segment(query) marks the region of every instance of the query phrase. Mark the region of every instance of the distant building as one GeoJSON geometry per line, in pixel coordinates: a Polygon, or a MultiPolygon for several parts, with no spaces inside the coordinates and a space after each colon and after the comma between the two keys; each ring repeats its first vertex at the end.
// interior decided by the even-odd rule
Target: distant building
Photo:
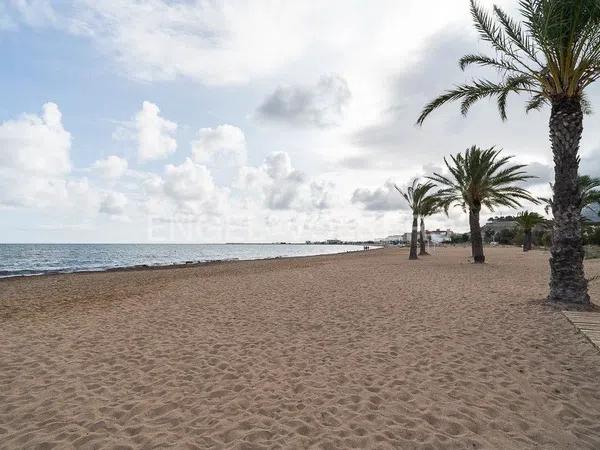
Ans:
{"type": "MultiPolygon", "coordinates": [[[[438,229],[434,230],[426,230],[425,232],[427,241],[436,244],[447,242],[450,242],[454,234],[451,229],[443,230],[438,229]]],[[[409,243],[411,240],[411,232],[407,232],[399,236],[401,242],[409,243]]],[[[420,230],[417,234],[417,237],[420,238],[420,230]]]]}
{"type": "Polygon", "coordinates": [[[454,233],[449,229],[445,230],[437,229],[433,231],[426,230],[426,239],[432,243],[437,244],[447,242],[451,242],[454,233]]]}

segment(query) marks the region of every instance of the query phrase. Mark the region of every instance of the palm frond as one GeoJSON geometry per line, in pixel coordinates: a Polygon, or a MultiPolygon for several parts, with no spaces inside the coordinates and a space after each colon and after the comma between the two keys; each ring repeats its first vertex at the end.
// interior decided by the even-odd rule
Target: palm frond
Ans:
{"type": "Polygon", "coordinates": [[[540,94],[536,94],[527,102],[526,107],[526,112],[529,112],[533,110],[538,110],[542,108],[546,103],[547,105],[547,101],[546,97],[540,94]]]}
{"type": "Polygon", "coordinates": [[[459,101],[464,116],[474,103],[484,98],[496,97],[499,114],[502,120],[506,120],[506,106],[509,95],[515,93],[527,95],[526,111],[538,110],[548,103],[564,98],[573,98],[580,101],[583,111],[588,114],[591,110],[591,105],[585,94],[586,88],[600,79],[600,0],[519,0],[522,22],[511,18],[500,6],[494,6],[491,13],[473,0],[469,2],[474,26],[482,40],[489,44],[495,55],[491,56],[480,53],[464,55],[458,63],[463,70],[472,65],[495,69],[500,77],[498,81],[484,79],[461,85],[447,91],[425,105],[416,122],[421,125],[430,114],[445,103],[459,101]]]}
{"type": "Polygon", "coordinates": [[[417,120],[417,125],[422,125],[427,116],[446,103],[457,100],[462,100],[461,107],[461,114],[466,115],[473,104],[482,99],[496,96],[500,96],[504,99],[499,101],[499,106],[504,119],[507,116],[504,108],[506,103],[506,97],[512,92],[516,93],[523,92],[535,92],[533,89],[533,83],[528,75],[517,75],[519,76],[510,77],[501,83],[497,83],[484,79],[475,80],[470,84],[466,84],[460,85],[451,90],[447,91],[435,99],[425,106],[421,114],[417,120]]]}
{"type": "Polygon", "coordinates": [[[535,42],[528,34],[523,31],[522,25],[507,14],[499,6],[494,5],[493,10],[499,21],[502,25],[506,34],[517,47],[519,49],[536,64],[541,68],[543,68],[543,64],[538,60],[538,51],[536,47],[535,42]]]}

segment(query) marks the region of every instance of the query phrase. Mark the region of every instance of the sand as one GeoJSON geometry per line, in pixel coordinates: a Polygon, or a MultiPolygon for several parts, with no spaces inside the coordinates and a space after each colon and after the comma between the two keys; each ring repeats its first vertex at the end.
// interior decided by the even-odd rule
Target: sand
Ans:
{"type": "MultiPolygon", "coordinates": [[[[543,304],[548,278],[547,253],[538,250],[524,254],[516,248],[487,249],[488,264],[479,267],[468,263],[468,248],[447,248],[419,261],[406,261],[406,250],[390,249],[341,255],[265,261],[227,263],[191,268],[50,276],[0,281],[0,449],[99,448],[239,448],[497,448],[600,449],[600,353],[557,311],[543,304]]],[[[600,260],[587,262],[588,275],[600,274],[600,260]]],[[[594,300],[600,298],[600,281],[591,287],[594,300]]]]}

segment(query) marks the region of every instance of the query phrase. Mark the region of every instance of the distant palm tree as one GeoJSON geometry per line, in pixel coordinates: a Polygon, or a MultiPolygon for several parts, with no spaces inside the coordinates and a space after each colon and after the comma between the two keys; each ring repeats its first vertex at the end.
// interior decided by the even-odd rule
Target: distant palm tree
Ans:
{"type": "MultiPolygon", "coordinates": [[[[600,178],[592,177],[585,175],[580,175],[577,180],[579,196],[578,195],[579,201],[578,202],[581,214],[587,209],[594,213],[599,214],[598,210],[591,207],[594,205],[600,205],[600,178]]],[[[545,210],[547,214],[551,211],[553,202],[552,198],[539,198],[542,202],[546,203],[545,210]]],[[[551,185],[552,190],[554,190],[552,183],[551,185]]]]}
{"type": "Polygon", "coordinates": [[[435,194],[428,195],[422,202],[420,209],[420,245],[419,256],[428,255],[425,244],[426,240],[426,233],[424,219],[440,212],[443,210],[439,197],[435,194]]]}
{"type": "Polygon", "coordinates": [[[524,165],[507,165],[512,156],[500,156],[500,151],[493,147],[485,150],[474,146],[462,153],[450,156],[450,162],[444,157],[445,164],[449,172],[448,176],[435,173],[429,179],[440,184],[442,188],[437,194],[441,204],[447,212],[450,205],[460,205],[464,211],[468,210],[472,249],[472,254],[475,263],[484,263],[485,259],[480,224],[480,214],[482,207],[486,207],[492,211],[496,206],[519,207],[521,199],[539,203],[527,190],[514,184],[535,177],[527,175],[523,170],[524,165]]]}
{"type": "Polygon", "coordinates": [[[409,187],[404,191],[395,185],[396,190],[402,195],[409,205],[413,215],[409,260],[418,259],[417,252],[418,219],[421,213],[420,211],[424,204],[428,202],[430,197],[430,191],[436,186],[431,182],[427,182],[422,184],[416,179],[414,179],[409,187]]]}
{"type": "Polygon", "coordinates": [[[545,218],[541,215],[535,212],[524,211],[524,212],[519,213],[515,219],[518,225],[524,232],[523,247],[524,252],[531,250],[532,246],[532,230],[536,225],[541,224],[545,222],[545,218]]]}
{"type": "Polygon", "coordinates": [[[549,301],[590,304],[583,268],[583,251],[579,215],[576,211],[578,200],[577,178],[579,162],[578,153],[583,127],[583,114],[590,110],[585,94],[586,88],[600,78],[600,0],[520,0],[520,11],[525,22],[520,23],[507,15],[500,7],[494,6],[492,15],[471,0],[471,12],[475,26],[481,38],[490,44],[497,55],[469,54],[460,59],[461,70],[472,64],[496,69],[501,79],[499,83],[482,79],[449,90],[425,106],[417,121],[420,125],[430,113],[447,102],[461,100],[461,112],[465,115],[474,103],[483,98],[496,98],[501,118],[505,120],[507,96],[512,93],[522,93],[529,96],[526,111],[539,109],[545,105],[550,105],[550,136],[555,165],[554,199],[553,204],[554,226],[551,251],[551,276],[549,301]]]}

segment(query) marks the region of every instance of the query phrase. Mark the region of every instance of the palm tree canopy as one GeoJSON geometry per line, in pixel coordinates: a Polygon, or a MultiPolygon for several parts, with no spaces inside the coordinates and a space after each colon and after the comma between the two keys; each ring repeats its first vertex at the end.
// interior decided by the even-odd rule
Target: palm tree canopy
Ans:
{"type": "Polygon", "coordinates": [[[525,189],[515,184],[535,177],[528,175],[522,170],[526,165],[508,165],[512,156],[501,156],[500,151],[493,147],[483,150],[474,146],[462,153],[450,156],[450,162],[444,157],[444,161],[449,172],[448,176],[436,173],[428,178],[443,187],[437,193],[440,203],[447,212],[449,207],[453,204],[460,205],[465,211],[467,208],[479,211],[483,205],[492,211],[496,206],[520,207],[520,201],[527,200],[535,203],[539,202],[525,189]]]}
{"type": "Polygon", "coordinates": [[[436,187],[434,183],[430,181],[421,184],[418,179],[414,179],[409,187],[405,190],[400,189],[397,185],[394,185],[396,189],[402,195],[415,215],[430,215],[436,212],[433,206],[437,198],[434,193],[430,192],[436,187]],[[423,214],[423,212],[428,212],[428,214],[423,214]]]}
{"type": "Polygon", "coordinates": [[[496,98],[501,119],[506,120],[506,104],[509,93],[525,93],[529,98],[526,107],[527,111],[538,109],[554,100],[564,98],[576,98],[581,101],[585,111],[589,113],[589,105],[584,96],[584,89],[600,77],[600,0],[520,0],[519,4],[523,22],[518,22],[506,14],[504,10],[495,5],[492,14],[480,7],[475,0],[471,0],[471,12],[475,27],[481,38],[491,46],[496,55],[472,54],[463,56],[458,64],[462,70],[473,64],[496,69],[501,80],[477,79],[470,83],[457,86],[441,95],[425,106],[416,123],[421,124],[431,112],[448,102],[457,100],[461,101],[461,111],[464,116],[473,104],[482,98],[496,98]]]}
{"type": "Polygon", "coordinates": [[[432,193],[425,197],[422,202],[420,207],[419,212],[422,217],[426,217],[431,216],[440,212],[443,210],[443,205],[441,199],[437,193],[432,193]]]}
{"type": "MultiPolygon", "coordinates": [[[[587,175],[580,175],[578,178],[579,200],[580,211],[588,209],[593,212],[597,212],[591,206],[600,204],[600,178],[587,175]]],[[[538,198],[544,203],[546,203],[545,210],[548,214],[552,207],[552,198],[538,198]]],[[[549,185],[553,188],[552,184],[549,185]]]]}
{"type": "Polygon", "coordinates": [[[519,213],[515,219],[518,225],[525,231],[529,231],[533,229],[537,225],[545,222],[545,218],[541,215],[535,212],[524,211],[524,212],[519,213]]]}

